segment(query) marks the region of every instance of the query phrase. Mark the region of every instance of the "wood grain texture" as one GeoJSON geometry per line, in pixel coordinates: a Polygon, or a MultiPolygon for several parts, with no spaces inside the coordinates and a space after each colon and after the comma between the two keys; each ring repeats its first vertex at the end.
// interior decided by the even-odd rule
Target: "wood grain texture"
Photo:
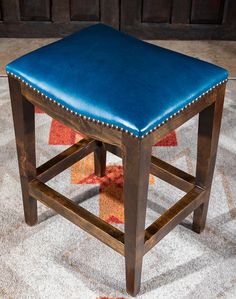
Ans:
{"type": "Polygon", "coordinates": [[[18,161],[21,184],[23,202],[24,210],[25,220],[28,225],[35,225],[37,222],[37,201],[29,195],[29,181],[36,177],[36,165],[35,142],[35,129],[34,106],[24,98],[21,94],[21,87],[18,81],[14,80],[13,78],[9,78],[9,82],[11,101],[13,119],[14,125],[16,144],[18,157],[18,161]]]}
{"type": "Polygon", "coordinates": [[[50,21],[51,19],[51,5],[50,0],[39,0],[35,1],[29,0],[20,0],[19,2],[20,6],[20,10],[21,18],[22,21],[50,21]]]}
{"type": "Polygon", "coordinates": [[[121,28],[120,27],[120,0],[112,0],[106,1],[108,0],[100,0],[101,12],[101,22],[111,26],[117,29],[121,28]]]}
{"type": "MultiPolygon", "coordinates": [[[[19,0],[3,0],[1,1],[2,17],[4,22],[8,23],[15,22],[19,22],[20,20],[20,13],[19,0]]],[[[1,33],[1,28],[0,31],[1,33]]],[[[1,24],[3,25],[5,24],[1,24]]],[[[3,27],[5,26],[1,26],[3,27]]],[[[6,25],[7,27],[7,24],[6,25]]]]}
{"type": "Polygon", "coordinates": [[[64,109],[37,93],[36,93],[23,84],[22,85],[22,93],[27,99],[29,101],[38,106],[42,110],[52,117],[58,120],[67,126],[89,137],[97,140],[114,144],[121,146],[121,140],[122,132],[115,129],[112,129],[108,127],[100,125],[94,122],[86,120],[71,113],[71,112],[64,109]]]}
{"type": "MultiPolygon", "coordinates": [[[[151,158],[150,173],[155,176],[178,188],[183,191],[187,192],[189,191],[194,187],[195,183],[195,177],[175,167],[160,159],[156,157],[152,156],[151,158]]],[[[106,150],[110,152],[119,157],[122,157],[122,150],[114,145],[106,144],[105,145],[106,150]]]]}
{"type": "Polygon", "coordinates": [[[126,285],[127,291],[130,295],[135,296],[137,295],[140,289],[142,267],[142,263],[144,252],[144,236],[147,200],[150,166],[152,143],[151,136],[142,140],[135,139],[127,135],[123,135],[123,157],[124,179],[124,202],[125,224],[125,254],[126,276],[126,285]]]}
{"type": "Polygon", "coordinates": [[[46,182],[54,177],[66,169],[74,164],[78,161],[82,159],[95,150],[96,150],[97,146],[96,141],[92,139],[86,138],[84,138],[64,151],[59,154],[48,161],[39,167],[37,169],[37,179],[38,179],[43,182],[46,182]]]}
{"type": "Polygon", "coordinates": [[[0,22],[0,37],[58,37],[67,35],[98,22],[102,22],[143,39],[211,39],[236,40],[236,1],[232,0],[199,0],[193,1],[193,6],[191,0],[111,0],[40,0],[36,1],[26,0],[2,0],[2,22],[0,22]]]}
{"type": "Polygon", "coordinates": [[[68,24],[70,21],[70,1],[68,0],[53,0],[52,3],[52,9],[51,7],[52,13],[52,21],[55,22],[66,24],[68,24]]]}
{"type": "MultiPolygon", "coordinates": [[[[191,9],[191,3],[186,0],[173,0],[171,6],[168,21],[167,18],[169,7],[169,1],[161,1],[160,7],[157,5],[158,1],[144,1],[142,6],[142,0],[121,1],[121,30],[126,32],[139,38],[148,39],[221,39],[236,40],[236,18],[235,1],[228,0],[224,3],[219,5],[217,4],[219,0],[213,1],[204,0],[202,13],[200,23],[193,21],[194,24],[191,24],[191,15],[194,21],[197,11],[195,8],[191,9]],[[209,10],[208,16],[209,22],[205,20],[204,11],[209,10]],[[162,15],[155,20],[155,14],[158,14],[160,10],[163,10],[162,15]],[[146,19],[140,17],[146,13],[146,19]],[[162,23],[159,22],[163,15],[162,23]],[[217,18],[217,22],[215,22],[215,18],[217,18]],[[150,16],[154,16],[151,19],[150,16]]],[[[196,0],[197,3],[201,1],[196,0]]]]}
{"type": "Polygon", "coordinates": [[[124,233],[104,221],[91,213],[82,207],[79,206],[74,202],[52,189],[48,186],[36,179],[29,182],[29,191],[31,196],[43,203],[73,223],[92,235],[107,245],[115,250],[119,253],[123,255],[124,253],[124,233]]]}
{"type": "Polygon", "coordinates": [[[207,213],[210,193],[212,182],[215,166],[220,130],[222,117],[224,99],[225,89],[224,85],[215,96],[215,102],[204,110],[200,112],[199,116],[198,139],[197,157],[196,176],[196,185],[197,185],[203,188],[207,191],[205,195],[205,201],[199,208],[195,210],[194,214],[193,225],[193,231],[200,233],[204,229],[206,222],[207,213]]]}
{"type": "Polygon", "coordinates": [[[198,187],[195,187],[190,191],[182,198],[175,204],[165,212],[153,223],[145,230],[145,254],[153,247],[166,235],[177,225],[183,220],[194,210],[200,206],[204,200],[204,195],[206,191],[198,187]]]}
{"type": "Polygon", "coordinates": [[[172,0],[143,0],[142,5],[143,5],[142,10],[142,20],[143,22],[164,23],[169,23],[171,18],[171,16],[172,0]]]}
{"type": "Polygon", "coordinates": [[[172,13],[171,20],[172,24],[189,24],[190,22],[191,4],[191,0],[173,0],[172,9],[172,13]]]}
{"type": "Polygon", "coordinates": [[[70,10],[71,20],[74,21],[99,21],[100,19],[100,5],[99,0],[85,0],[87,1],[79,0],[71,0],[70,3],[70,10]]]}
{"type": "Polygon", "coordinates": [[[103,143],[98,141],[96,144],[96,148],[94,152],[94,163],[95,175],[99,176],[97,177],[102,177],[105,175],[106,169],[106,150],[103,143]]]}
{"type": "Polygon", "coordinates": [[[208,24],[221,24],[223,16],[225,0],[193,0],[192,2],[191,15],[191,23],[195,23],[199,24],[203,23],[208,24]]]}

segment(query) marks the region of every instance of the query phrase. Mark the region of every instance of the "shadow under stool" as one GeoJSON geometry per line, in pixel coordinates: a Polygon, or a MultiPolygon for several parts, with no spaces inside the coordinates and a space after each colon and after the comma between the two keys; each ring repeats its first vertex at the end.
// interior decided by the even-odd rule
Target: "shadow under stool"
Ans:
{"type": "Polygon", "coordinates": [[[127,293],[135,297],[140,289],[142,264],[143,256],[177,225],[192,212],[194,213],[192,229],[199,234],[205,226],[220,129],[226,82],[228,74],[226,70],[206,62],[146,43],[101,24],[97,24],[82,30],[56,42],[32,52],[8,64],[6,68],[8,74],[23,199],[25,220],[28,225],[37,224],[37,201],[41,202],[106,244],[125,257],[127,293]],[[48,186],[46,182],[90,153],[94,152],[96,176],[104,176],[106,167],[106,151],[122,157],[124,173],[124,200],[125,228],[123,232],[107,223],[48,186]],[[152,146],[164,137],[199,113],[196,177],[152,156],[152,146]],[[36,168],[35,146],[35,123],[34,108],[35,104],[46,113],[67,126],[84,134],[85,138],[42,165],[36,168]],[[149,177],[151,173],[187,193],[145,230],[145,223],[149,177]]]}

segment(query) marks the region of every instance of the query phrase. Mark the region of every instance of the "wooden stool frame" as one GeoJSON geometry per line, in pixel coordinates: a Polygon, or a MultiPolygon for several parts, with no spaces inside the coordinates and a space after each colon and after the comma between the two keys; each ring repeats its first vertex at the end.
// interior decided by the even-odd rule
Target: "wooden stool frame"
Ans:
{"type": "Polygon", "coordinates": [[[121,254],[125,256],[127,292],[133,296],[137,295],[140,289],[142,264],[143,256],[178,224],[192,212],[194,212],[192,229],[199,234],[205,227],[210,192],[215,164],[221,121],[226,83],[220,84],[205,94],[199,99],[191,104],[144,138],[136,138],[116,129],[103,126],[72,114],[68,111],[57,106],[39,93],[16,78],[9,76],[9,82],[21,182],[25,220],[28,225],[35,225],[37,221],[37,199],[41,202],[103,242],[121,254]],[[105,175],[106,161],[106,150],[123,158],[124,178],[125,233],[112,226],[46,185],[46,182],[90,153],[94,152],[96,175],[101,176],[105,175]],[[166,163],[151,155],[152,146],[166,135],[199,113],[196,178],[189,174],[166,163]],[[82,133],[88,137],[80,141],[36,169],[35,144],[35,130],[34,105],[38,106],[46,113],[69,127],[82,133]],[[145,230],[145,223],[149,174],[150,173],[186,192],[185,196],[176,203],[145,230]]]}

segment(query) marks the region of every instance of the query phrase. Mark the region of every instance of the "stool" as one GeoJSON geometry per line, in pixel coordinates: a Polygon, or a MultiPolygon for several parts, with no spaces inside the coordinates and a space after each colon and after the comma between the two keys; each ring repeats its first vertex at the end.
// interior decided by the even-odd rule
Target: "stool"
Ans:
{"type": "Polygon", "coordinates": [[[212,64],[143,42],[104,25],[97,24],[56,42],[32,52],[8,64],[6,68],[8,74],[21,182],[25,218],[26,224],[33,225],[37,224],[37,199],[41,202],[120,253],[125,256],[127,292],[134,297],[140,290],[142,264],[143,256],[178,224],[192,212],[194,212],[192,230],[199,233],[204,229],[207,213],[220,129],[225,89],[228,74],[226,70],[212,64]],[[104,176],[105,172],[107,151],[123,158],[124,174],[124,196],[125,228],[124,233],[78,205],[45,184],[49,180],[87,155],[94,152],[95,162],[95,172],[97,176],[104,176]],[[199,113],[199,118],[196,175],[195,177],[151,155],[153,144],[199,113]],[[36,169],[34,108],[35,104],[46,113],[69,127],[82,133],[87,137],[53,158],[36,169]],[[184,191],[185,195],[145,230],[145,222],[149,176],[150,173],[184,191]]]}

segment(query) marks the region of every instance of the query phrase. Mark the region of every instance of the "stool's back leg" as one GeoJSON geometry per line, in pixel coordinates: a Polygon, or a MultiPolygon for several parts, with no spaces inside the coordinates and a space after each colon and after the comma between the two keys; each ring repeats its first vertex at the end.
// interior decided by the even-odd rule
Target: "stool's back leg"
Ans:
{"type": "Polygon", "coordinates": [[[126,282],[127,292],[134,297],[140,290],[141,277],[142,263],[144,251],[144,235],[146,211],[149,176],[151,156],[151,144],[149,136],[143,139],[142,141],[130,136],[123,136],[123,143],[124,147],[123,154],[124,180],[124,198],[125,220],[125,253],[126,275],[126,282]]]}
{"type": "Polygon", "coordinates": [[[216,90],[212,96],[216,96],[216,101],[210,106],[205,109],[199,113],[198,141],[197,156],[196,179],[196,184],[206,189],[205,202],[194,211],[193,226],[193,231],[200,233],[204,229],[206,221],[209,199],[213,176],[215,165],[218,144],[221,122],[223,107],[224,100],[225,86],[221,86],[220,89],[216,90]]]}
{"type": "Polygon", "coordinates": [[[106,151],[103,143],[99,141],[97,141],[97,146],[98,146],[94,153],[94,162],[95,174],[99,177],[103,177],[105,175],[106,169],[106,151]]]}
{"type": "Polygon", "coordinates": [[[21,90],[20,83],[16,80],[12,78],[9,78],[9,83],[11,100],[13,119],[15,132],[16,144],[18,156],[19,170],[21,183],[23,202],[25,218],[26,224],[33,225],[37,223],[37,201],[29,196],[28,182],[34,178],[36,174],[36,167],[35,144],[35,125],[34,106],[24,98],[21,94],[21,90]]]}

